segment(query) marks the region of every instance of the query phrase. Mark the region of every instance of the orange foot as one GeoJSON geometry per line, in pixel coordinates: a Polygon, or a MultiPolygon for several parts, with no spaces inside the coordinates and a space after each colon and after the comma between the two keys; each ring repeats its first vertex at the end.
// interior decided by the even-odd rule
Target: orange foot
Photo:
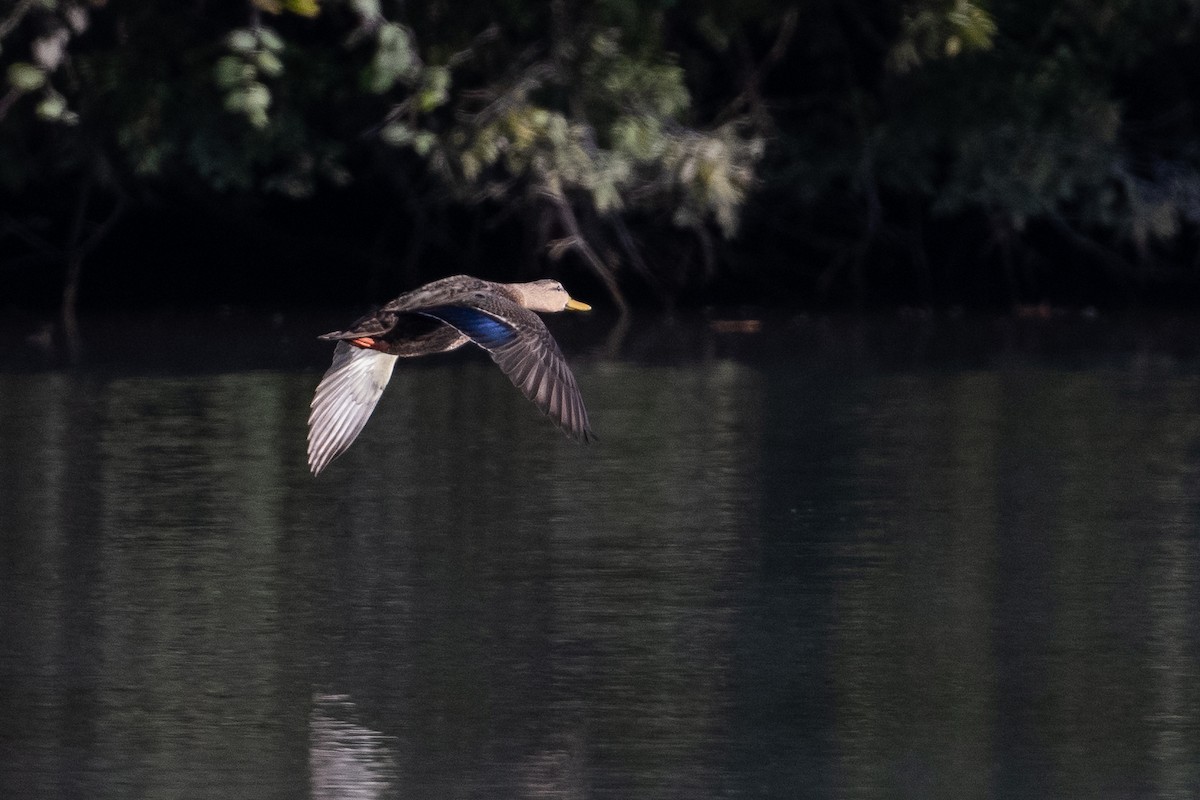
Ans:
{"type": "Polygon", "coordinates": [[[350,343],[359,347],[367,349],[373,348],[376,344],[376,340],[370,337],[361,337],[356,339],[350,340],[350,343]]]}

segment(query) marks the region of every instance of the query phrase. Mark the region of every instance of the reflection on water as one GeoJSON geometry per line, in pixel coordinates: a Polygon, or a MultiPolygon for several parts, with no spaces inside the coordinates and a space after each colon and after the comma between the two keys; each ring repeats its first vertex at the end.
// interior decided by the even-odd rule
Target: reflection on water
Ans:
{"type": "Polygon", "coordinates": [[[579,448],[536,415],[484,358],[403,365],[361,440],[316,481],[304,467],[304,418],[323,360],[308,369],[223,367],[219,351],[203,370],[115,365],[75,371],[0,371],[0,797],[398,797],[646,798],[767,797],[1192,797],[1200,793],[1200,576],[1200,364],[1192,357],[1110,334],[1107,348],[1051,347],[1053,327],[1029,342],[988,335],[969,342],[961,328],[780,321],[747,338],[686,323],[631,332],[623,348],[603,358],[571,353],[601,444],[579,448]]]}
{"type": "Polygon", "coordinates": [[[310,783],[314,800],[326,800],[350,798],[366,800],[385,797],[394,786],[395,772],[390,737],[343,719],[354,714],[354,704],[346,696],[315,694],[310,721],[310,783]]]}

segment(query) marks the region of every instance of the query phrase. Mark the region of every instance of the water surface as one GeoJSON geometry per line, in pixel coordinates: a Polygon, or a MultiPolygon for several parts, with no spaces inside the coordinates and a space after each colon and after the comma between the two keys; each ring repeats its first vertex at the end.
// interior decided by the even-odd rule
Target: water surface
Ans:
{"type": "Polygon", "coordinates": [[[305,414],[329,348],[308,338],[338,320],[197,319],[92,320],[82,363],[67,368],[10,334],[0,353],[0,797],[760,798],[1189,797],[1200,795],[1200,365],[1192,321],[767,318],[758,332],[718,333],[702,319],[638,320],[623,333],[602,317],[552,322],[574,366],[601,443],[589,448],[569,442],[520,397],[486,358],[467,355],[403,363],[361,440],[317,480],[305,470],[305,414]]]}

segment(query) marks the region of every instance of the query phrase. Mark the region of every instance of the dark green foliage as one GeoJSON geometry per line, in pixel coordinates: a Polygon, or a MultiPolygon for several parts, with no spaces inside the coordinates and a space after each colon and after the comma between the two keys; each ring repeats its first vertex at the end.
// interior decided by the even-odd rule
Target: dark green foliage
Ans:
{"type": "Polygon", "coordinates": [[[142,208],[183,196],[198,210],[235,197],[251,219],[271,196],[322,203],[342,192],[378,209],[377,225],[412,232],[389,253],[411,278],[431,241],[474,240],[480,230],[524,229],[524,250],[495,270],[513,272],[526,257],[573,255],[620,297],[622,288],[650,287],[666,297],[729,277],[762,293],[784,286],[835,298],[898,296],[919,301],[961,300],[962,274],[986,275],[1011,298],[1037,298],[1069,270],[1084,298],[1088,281],[1191,281],[1200,199],[1196,141],[1200,7],[1184,0],[1025,3],[1018,0],[910,0],[901,4],[629,1],[399,4],[385,0],[255,0],[245,5],[19,0],[0,14],[0,190],[6,199],[0,247],[70,248],[50,234],[81,218],[74,243],[106,216],[109,206],[142,208]],[[427,228],[466,225],[470,236],[427,228]]]}
{"type": "MultiPolygon", "coordinates": [[[[772,84],[773,95],[793,99],[777,117],[780,135],[768,158],[762,208],[754,204],[744,214],[754,235],[783,241],[782,252],[801,253],[811,285],[834,294],[883,297],[902,285],[902,297],[922,302],[960,299],[963,279],[991,287],[991,300],[1036,299],[1062,289],[1068,274],[1073,297],[1086,300],[1136,285],[1196,285],[1194,258],[1200,176],[1196,164],[1197,83],[1188,61],[1196,57],[1200,7],[1182,2],[1041,3],[948,1],[908,3],[897,22],[852,3],[839,23],[815,12],[801,27],[831,26],[850,37],[841,48],[799,44],[789,55],[795,72],[819,70],[831,80],[817,87],[804,80],[772,84]],[[863,55],[883,43],[874,59],[863,55]]],[[[796,262],[774,266],[774,279],[796,262]]]]}

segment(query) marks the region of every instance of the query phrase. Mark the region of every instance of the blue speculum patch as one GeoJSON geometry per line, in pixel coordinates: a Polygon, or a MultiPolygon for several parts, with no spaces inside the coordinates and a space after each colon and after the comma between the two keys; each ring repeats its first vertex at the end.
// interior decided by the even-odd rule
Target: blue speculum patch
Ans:
{"type": "Polygon", "coordinates": [[[513,340],[517,334],[509,326],[494,318],[473,308],[461,306],[440,306],[421,312],[442,320],[458,329],[482,346],[489,349],[501,346],[513,340]]]}

